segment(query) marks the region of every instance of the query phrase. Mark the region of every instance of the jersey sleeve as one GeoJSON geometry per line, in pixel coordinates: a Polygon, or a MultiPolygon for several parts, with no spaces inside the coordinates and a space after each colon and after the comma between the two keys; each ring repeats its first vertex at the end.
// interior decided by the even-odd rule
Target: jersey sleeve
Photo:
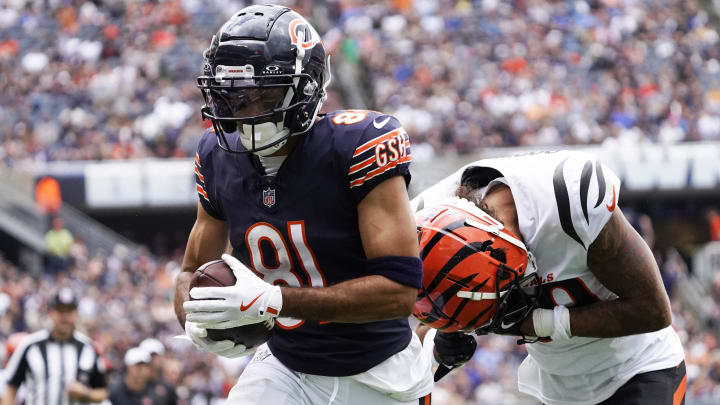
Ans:
{"type": "Polygon", "coordinates": [[[397,119],[388,115],[373,115],[367,118],[367,124],[352,152],[347,175],[348,186],[355,201],[360,202],[373,188],[387,179],[395,176],[402,175],[408,185],[411,177],[409,169],[411,158],[410,142],[408,134],[397,119]]]}
{"type": "Polygon", "coordinates": [[[8,361],[7,365],[3,371],[5,380],[7,384],[15,387],[19,387],[25,379],[28,368],[27,353],[29,346],[25,345],[22,345],[16,349],[8,361]]]}
{"type": "Polygon", "coordinates": [[[594,241],[610,218],[616,208],[619,197],[621,182],[617,175],[592,154],[577,152],[573,152],[556,166],[553,175],[553,191],[555,195],[560,223],[563,231],[587,249],[594,241]]]}
{"type": "Polygon", "coordinates": [[[206,212],[218,220],[226,220],[219,206],[216,201],[214,190],[214,175],[212,161],[212,153],[216,145],[215,134],[210,131],[206,131],[202,137],[195,155],[194,164],[194,173],[196,184],[196,188],[199,200],[206,212]]]}
{"type": "Polygon", "coordinates": [[[103,388],[107,386],[106,371],[102,357],[97,356],[93,366],[89,374],[89,386],[92,388],[103,388]]]}

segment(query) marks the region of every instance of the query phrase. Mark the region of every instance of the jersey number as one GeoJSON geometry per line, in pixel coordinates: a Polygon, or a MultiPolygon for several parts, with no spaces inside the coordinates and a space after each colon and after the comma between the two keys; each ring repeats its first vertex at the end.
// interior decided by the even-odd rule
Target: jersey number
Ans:
{"type": "MultiPolygon", "coordinates": [[[[263,222],[256,223],[246,231],[245,241],[250,253],[251,267],[261,279],[273,285],[285,285],[297,287],[303,286],[314,287],[324,287],[326,283],[324,276],[321,272],[314,254],[307,243],[304,221],[288,221],[287,226],[287,233],[290,237],[290,245],[287,244],[280,231],[269,223],[263,222]],[[263,256],[262,243],[268,243],[275,255],[274,259],[263,256]],[[300,265],[300,269],[295,268],[291,255],[295,255],[296,260],[300,265]],[[304,283],[301,273],[309,285],[304,283]]],[[[304,320],[282,317],[276,320],[277,325],[284,329],[294,329],[303,324],[304,320]]]]}
{"type": "Polygon", "coordinates": [[[343,112],[336,115],[332,118],[332,122],[337,125],[343,124],[348,125],[359,123],[365,119],[367,115],[367,111],[357,110],[349,110],[344,112],[343,112]]]}
{"type": "Polygon", "coordinates": [[[591,291],[583,281],[579,278],[574,278],[542,285],[544,289],[539,301],[539,308],[552,309],[556,306],[563,305],[568,307],[577,306],[583,306],[600,301],[599,297],[591,291]]]}

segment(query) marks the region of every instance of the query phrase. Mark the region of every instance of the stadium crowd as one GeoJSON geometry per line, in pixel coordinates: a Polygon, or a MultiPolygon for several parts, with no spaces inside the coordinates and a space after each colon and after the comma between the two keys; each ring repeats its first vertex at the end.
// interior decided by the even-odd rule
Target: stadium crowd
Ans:
{"type": "Polygon", "coordinates": [[[564,1],[523,0],[507,2],[495,0],[467,1],[425,0],[361,3],[337,9],[337,18],[348,36],[348,46],[365,67],[377,107],[397,114],[414,138],[414,143],[429,142],[435,151],[473,152],[483,147],[529,145],[587,144],[616,140],[622,142],[673,142],[717,139],[720,135],[720,53],[718,33],[709,22],[709,15],[693,0],[630,1],[622,0],[564,1]]]}
{"type": "MultiPolygon", "coordinates": [[[[591,0],[585,1],[499,0],[404,0],[363,2],[340,0],[316,3],[304,1],[287,2],[315,17],[316,25],[327,27],[326,44],[340,58],[356,65],[364,89],[370,89],[368,106],[396,114],[408,128],[415,144],[431,154],[444,151],[469,152],[493,146],[576,144],[611,142],[674,142],[718,139],[720,135],[720,38],[696,0],[591,0]]],[[[7,166],[22,167],[49,160],[110,159],[191,156],[203,125],[197,111],[202,100],[194,82],[202,63],[201,53],[215,29],[245,2],[178,0],[156,1],[11,0],[0,6],[0,160],[7,166]]]]}

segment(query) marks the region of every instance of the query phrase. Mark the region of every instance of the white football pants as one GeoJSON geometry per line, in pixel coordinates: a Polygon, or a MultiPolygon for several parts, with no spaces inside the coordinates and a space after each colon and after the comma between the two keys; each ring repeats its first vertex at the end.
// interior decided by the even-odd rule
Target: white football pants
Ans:
{"type": "MultiPolygon", "coordinates": [[[[407,348],[389,358],[377,366],[361,374],[345,377],[332,377],[307,374],[293,371],[284,366],[270,351],[266,344],[261,345],[229,394],[226,405],[378,405],[416,405],[423,402],[418,400],[429,395],[433,387],[433,381],[431,361],[432,351],[423,351],[418,336],[413,332],[413,337],[407,348]]],[[[425,403],[430,403],[428,398],[425,403]]]]}

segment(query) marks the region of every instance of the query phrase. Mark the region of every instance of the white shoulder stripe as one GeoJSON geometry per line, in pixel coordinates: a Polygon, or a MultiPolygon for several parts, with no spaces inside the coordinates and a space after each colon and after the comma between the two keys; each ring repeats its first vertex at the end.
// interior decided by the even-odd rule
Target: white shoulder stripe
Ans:
{"type": "Polygon", "coordinates": [[[40,330],[25,337],[20,343],[11,356],[4,371],[7,378],[10,378],[16,371],[29,346],[49,338],[49,330],[40,330]]]}

